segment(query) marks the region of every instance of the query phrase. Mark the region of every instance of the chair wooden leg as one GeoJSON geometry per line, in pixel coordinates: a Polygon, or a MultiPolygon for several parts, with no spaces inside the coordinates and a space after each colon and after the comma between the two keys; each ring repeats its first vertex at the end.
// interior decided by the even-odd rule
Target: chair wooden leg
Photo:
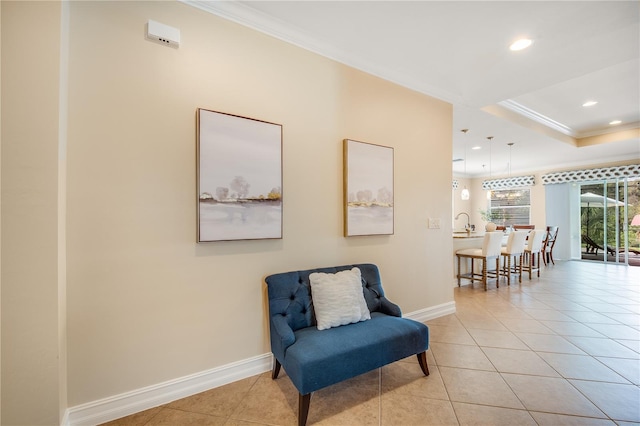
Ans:
{"type": "Polygon", "coordinates": [[[507,285],[510,286],[511,276],[511,260],[512,256],[510,254],[507,259],[507,265],[506,269],[507,279],[507,285]]]}
{"type": "Polygon", "coordinates": [[[457,278],[457,282],[459,288],[461,285],[461,257],[459,256],[457,256],[457,278]]]}
{"type": "Polygon", "coordinates": [[[276,380],[278,376],[280,371],[281,365],[279,361],[274,357],[274,360],[272,372],[272,379],[276,380]]]}
{"type": "Polygon", "coordinates": [[[423,372],[425,376],[429,376],[429,372],[428,368],[426,355],[426,351],[423,352],[418,354],[417,355],[418,361],[422,371],[423,372]]]}
{"type": "Polygon", "coordinates": [[[523,282],[522,281],[522,271],[523,261],[523,257],[522,253],[519,257],[519,265],[518,269],[519,283],[523,282]]]}
{"type": "Polygon", "coordinates": [[[535,269],[539,275],[540,263],[540,252],[536,252],[538,253],[531,253],[530,257],[531,259],[531,266],[530,279],[533,272],[535,269]]]}
{"type": "Polygon", "coordinates": [[[475,275],[475,267],[474,258],[471,258],[471,267],[470,272],[471,280],[472,288],[473,286],[475,275]]]}
{"type": "Polygon", "coordinates": [[[487,291],[487,259],[485,259],[482,264],[482,279],[484,287],[484,291],[487,291]]]}
{"type": "Polygon", "coordinates": [[[310,403],[312,393],[309,393],[305,395],[299,394],[298,415],[298,426],[305,426],[307,420],[310,403]]]}

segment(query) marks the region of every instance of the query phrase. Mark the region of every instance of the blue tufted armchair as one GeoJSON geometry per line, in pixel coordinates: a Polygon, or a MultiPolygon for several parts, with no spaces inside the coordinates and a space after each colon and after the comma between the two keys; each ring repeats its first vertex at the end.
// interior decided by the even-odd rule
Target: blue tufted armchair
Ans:
{"type": "Polygon", "coordinates": [[[299,392],[298,421],[299,426],[306,424],[312,392],[415,354],[425,377],[429,374],[426,358],[429,340],[428,327],[424,324],[402,317],[400,308],[385,298],[378,268],[372,264],[357,264],[282,273],[267,276],[266,281],[268,288],[271,348],[274,358],[272,378],[276,379],[282,366],[299,392]],[[325,330],[317,330],[309,277],[314,272],[334,273],[356,267],[360,269],[364,296],[372,319],[325,330]]]}

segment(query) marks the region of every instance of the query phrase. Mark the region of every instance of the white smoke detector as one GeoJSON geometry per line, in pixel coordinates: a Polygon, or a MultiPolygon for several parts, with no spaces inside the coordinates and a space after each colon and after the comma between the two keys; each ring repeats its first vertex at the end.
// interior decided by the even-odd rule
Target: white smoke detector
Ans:
{"type": "Polygon", "coordinates": [[[146,39],[175,48],[178,48],[180,44],[180,30],[176,28],[151,20],[149,20],[147,24],[147,28],[146,39]]]}

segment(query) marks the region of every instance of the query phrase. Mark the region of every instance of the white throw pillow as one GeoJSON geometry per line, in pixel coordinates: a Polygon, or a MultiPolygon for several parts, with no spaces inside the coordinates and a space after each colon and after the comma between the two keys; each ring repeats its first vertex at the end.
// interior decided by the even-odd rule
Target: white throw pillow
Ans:
{"type": "Polygon", "coordinates": [[[310,283],[318,330],[322,330],[366,320],[371,318],[364,296],[361,281],[361,272],[358,267],[332,274],[324,273],[313,273],[309,275],[310,283]]]}

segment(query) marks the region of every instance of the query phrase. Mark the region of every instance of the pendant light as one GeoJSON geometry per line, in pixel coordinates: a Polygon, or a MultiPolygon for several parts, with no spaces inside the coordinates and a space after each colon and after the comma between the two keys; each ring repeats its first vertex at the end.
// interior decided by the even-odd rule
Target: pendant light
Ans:
{"type": "Polygon", "coordinates": [[[509,156],[508,173],[508,177],[511,178],[511,167],[512,155],[511,157],[512,152],[511,151],[512,147],[514,144],[515,143],[511,142],[507,144],[509,147],[509,156]]]}
{"type": "MultiPolygon", "coordinates": [[[[464,200],[469,200],[470,196],[470,192],[469,191],[465,185],[461,192],[461,199],[464,200]]],[[[466,166],[467,162],[466,149],[466,138],[464,141],[464,174],[466,180],[466,166]]],[[[461,132],[466,135],[468,131],[468,129],[462,129],[461,132]]]]}
{"type": "MultiPolygon", "coordinates": [[[[489,141],[489,151],[490,155],[489,162],[489,182],[491,179],[492,168],[491,161],[491,152],[492,154],[491,148],[492,144],[491,143],[493,136],[486,137],[489,141]]],[[[491,184],[489,184],[489,189],[487,192],[486,196],[487,200],[491,200],[492,197],[491,184]]]]}
{"type": "MultiPolygon", "coordinates": [[[[512,142],[507,144],[509,147],[509,156],[508,175],[509,179],[511,179],[512,165],[512,146],[515,144],[512,142]]],[[[509,192],[509,195],[513,197],[520,197],[522,193],[518,190],[513,190],[509,192]]]]}

